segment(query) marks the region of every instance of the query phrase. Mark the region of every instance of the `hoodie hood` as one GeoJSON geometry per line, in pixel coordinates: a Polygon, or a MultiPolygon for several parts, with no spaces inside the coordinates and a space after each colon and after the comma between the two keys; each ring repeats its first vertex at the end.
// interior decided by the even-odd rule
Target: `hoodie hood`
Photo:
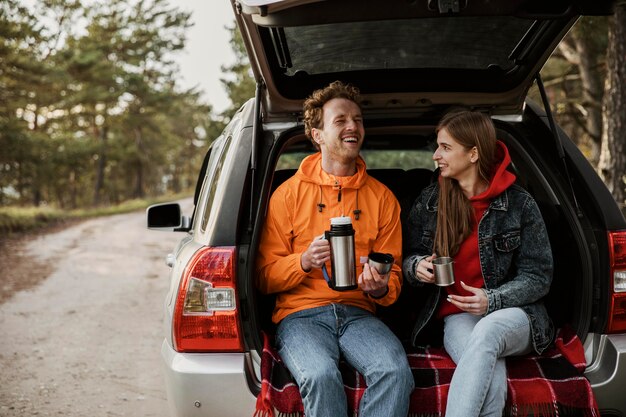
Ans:
{"type": "Polygon", "coordinates": [[[492,200],[503,192],[515,182],[516,176],[506,169],[511,164],[511,160],[508,149],[504,143],[500,141],[497,141],[497,148],[496,152],[498,160],[500,160],[490,181],[488,189],[482,193],[471,198],[470,201],[485,200],[492,200]]]}
{"type": "Polygon", "coordinates": [[[302,181],[312,183],[321,186],[332,186],[334,187],[341,186],[341,188],[356,189],[361,188],[364,184],[367,178],[366,165],[364,160],[359,156],[356,162],[357,173],[353,175],[343,177],[335,176],[324,171],[321,166],[321,152],[316,153],[308,156],[304,159],[295,175],[302,181]]]}

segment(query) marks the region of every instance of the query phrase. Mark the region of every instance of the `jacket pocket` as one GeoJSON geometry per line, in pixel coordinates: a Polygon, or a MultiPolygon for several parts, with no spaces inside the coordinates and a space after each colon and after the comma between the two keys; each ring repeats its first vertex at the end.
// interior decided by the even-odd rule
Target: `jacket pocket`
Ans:
{"type": "Polygon", "coordinates": [[[521,243],[521,239],[519,230],[507,232],[494,236],[494,249],[495,247],[494,255],[496,278],[499,285],[506,276],[509,275],[512,263],[517,249],[520,248],[521,243]]]}
{"type": "Polygon", "coordinates": [[[425,230],[422,235],[419,243],[421,247],[422,251],[426,251],[428,253],[432,253],[432,251],[434,247],[434,236],[432,232],[428,230],[425,230]]]}
{"type": "Polygon", "coordinates": [[[511,252],[515,250],[520,247],[521,241],[519,229],[515,231],[507,232],[500,235],[494,237],[495,248],[498,252],[502,252],[506,253],[511,252]]]}

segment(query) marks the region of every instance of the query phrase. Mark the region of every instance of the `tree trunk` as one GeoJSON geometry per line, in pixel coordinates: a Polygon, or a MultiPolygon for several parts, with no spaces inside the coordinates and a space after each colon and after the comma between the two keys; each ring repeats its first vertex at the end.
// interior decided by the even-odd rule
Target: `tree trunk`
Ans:
{"type": "Polygon", "coordinates": [[[582,105],[588,114],[585,118],[585,129],[590,138],[591,152],[590,159],[595,166],[599,159],[602,134],[602,111],[603,89],[603,75],[598,67],[597,59],[597,55],[593,53],[593,48],[587,38],[579,35],[575,37],[575,42],[580,58],[580,62],[578,67],[581,79],[582,89],[582,105]]]}
{"type": "Polygon", "coordinates": [[[137,165],[135,171],[135,181],[134,198],[144,198],[143,175],[143,157],[144,153],[142,132],[140,128],[135,128],[135,139],[137,150],[138,155],[137,160],[137,165]]]}
{"type": "Polygon", "coordinates": [[[570,33],[559,44],[558,49],[561,57],[575,67],[575,74],[569,72],[562,75],[561,88],[564,95],[567,111],[562,114],[563,120],[558,121],[566,128],[577,145],[583,149],[589,149],[585,153],[593,166],[597,168],[600,152],[602,133],[602,104],[604,89],[605,71],[604,60],[606,52],[607,17],[582,17],[570,33]],[[572,122],[571,126],[566,122],[567,118],[572,122]]]}
{"type": "Polygon", "coordinates": [[[77,191],[76,176],[76,172],[75,170],[71,170],[69,178],[70,190],[70,208],[75,209],[77,208],[77,191]]]}
{"type": "Polygon", "coordinates": [[[604,132],[602,138],[601,154],[598,166],[599,174],[620,206],[624,209],[626,197],[626,82],[626,2],[616,2],[615,13],[609,24],[609,37],[607,53],[607,74],[603,104],[603,116],[604,132]]]}
{"type": "Polygon", "coordinates": [[[96,181],[95,186],[94,193],[93,206],[99,206],[101,201],[100,199],[101,195],[101,191],[104,186],[104,182],[106,163],[107,145],[108,127],[104,126],[100,129],[100,142],[101,148],[98,157],[96,173],[96,181]]]}

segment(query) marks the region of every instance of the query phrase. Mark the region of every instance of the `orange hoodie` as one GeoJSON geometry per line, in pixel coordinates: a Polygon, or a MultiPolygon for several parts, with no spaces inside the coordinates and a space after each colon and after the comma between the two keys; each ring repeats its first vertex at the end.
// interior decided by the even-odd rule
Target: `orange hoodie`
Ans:
{"type": "MultiPolygon", "coordinates": [[[[358,306],[374,313],[376,304],[388,306],[397,300],[401,288],[401,253],[402,241],[399,204],[391,191],[376,179],[367,175],[365,163],[360,157],[357,161],[357,174],[347,177],[334,177],[321,169],[321,152],[305,158],[296,174],[276,189],[271,198],[259,249],[257,264],[258,278],[257,285],[264,294],[277,293],[276,305],[272,319],[276,324],[289,314],[302,310],[337,303],[358,306]],[[339,292],[329,288],[319,268],[306,272],[301,267],[300,258],[311,242],[330,228],[330,218],[344,215],[351,217],[355,233],[355,250],[358,276],[362,271],[361,259],[365,260],[370,251],[389,253],[394,256],[395,262],[390,276],[388,293],[380,299],[372,299],[360,289],[339,292]],[[360,212],[357,220],[353,211],[358,208],[360,212]],[[320,202],[325,205],[321,211],[317,208],[320,202]]],[[[326,265],[330,272],[330,261],[326,265]]]]}

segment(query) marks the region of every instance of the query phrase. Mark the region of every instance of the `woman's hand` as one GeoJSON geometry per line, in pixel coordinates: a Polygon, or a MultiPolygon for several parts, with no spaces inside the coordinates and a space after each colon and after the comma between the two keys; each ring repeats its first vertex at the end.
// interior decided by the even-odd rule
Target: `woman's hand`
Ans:
{"type": "Polygon", "coordinates": [[[488,306],[488,300],[484,291],[480,288],[472,287],[465,284],[461,280],[461,286],[467,291],[472,292],[471,296],[448,295],[447,300],[463,311],[476,315],[482,316],[487,312],[488,306]]]}
{"type": "Polygon", "coordinates": [[[415,275],[417,279],[421,282],[426,283],[434,283],[435,281],[433,270],[433,266],[432,261],[436,255],[434,254],[419,261],[416,267],[415,275]]]}

